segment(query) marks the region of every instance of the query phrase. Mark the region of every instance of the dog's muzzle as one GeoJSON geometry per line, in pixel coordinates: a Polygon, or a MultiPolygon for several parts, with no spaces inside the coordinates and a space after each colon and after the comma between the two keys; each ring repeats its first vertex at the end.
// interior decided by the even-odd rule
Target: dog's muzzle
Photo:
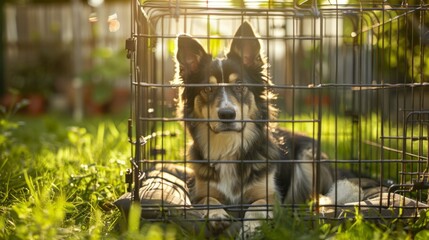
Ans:
{"type": "MultiPolygon", "coordinates": [[[[220,120],[235,120],[236,114],[236,113],[235,109],[228,107],[224,108],[220,108],[218,111],[218,116],[220,120]]],[[[221,122],[226,124],[229,123],[233,123],[230,121],[223,121],[221,122]]]]}
{"type": "Polygon", "coordinates": [[[218,116],[219,122],[213,122],[213,124],[211,124],[211,129],[216,133],[232,131],[237,132],[241,132],[245,125],[246,124],[240,121],[237,121],[236,116],[237,116],[236,111],[234,108],[230,107],[225,107],[223,108],[218,109],[218,116]]]}

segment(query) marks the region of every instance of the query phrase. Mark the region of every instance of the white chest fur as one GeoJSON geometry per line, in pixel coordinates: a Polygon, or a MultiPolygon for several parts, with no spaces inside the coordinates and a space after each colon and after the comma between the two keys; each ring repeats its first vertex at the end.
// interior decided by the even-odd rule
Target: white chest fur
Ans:
{"type": "Polygon", "coordinates": [[[216,172],[217,172],[219,181],[210,183],[212,187],[213,187],[220,191],[232,203],[239,203],[242,195],[247,189],[243,189],[245,185],[241,183],[241,176],[238,176],[235,162],[233,162],[239,158],[237,156],[248,150],[249,147],[255,138],[255,133],[248,128],[244,128],[244,132],[225,132],[216,134],[207,130],[206,125],[199,125],[201,135],[200,133],[196,138],[202,152],[204,159],[208,159],[212,167],[214,167],[216,172]]]}
{"type": "Polygon", "coordinates": [[[214,134],[212,133],[206,141],[201,142],[206,143],[205,147],[206,151],[205,152],[206,156],[203,156],[207,159],[214,160],[227,160],[236,159],[237,153],[239,153],[244,143],[241,138],[241,134],[233,132],[226,132],[228,133],[214,134]]]}
{"type": "Polygon", "coordinates": [[[215,164],[215,169],[217,173],[218,171],[219,177],[219,181],[215,183],[213,181],[212,186],[216,188],[226,196],[231,203],[239,203],[240,201],[242,190],[244,194],[247,189],[242,189],[240,182],[240,178],[237,174],[236,167],[231,164],[223,162],[218,162],[220,163],[215,164]]]}

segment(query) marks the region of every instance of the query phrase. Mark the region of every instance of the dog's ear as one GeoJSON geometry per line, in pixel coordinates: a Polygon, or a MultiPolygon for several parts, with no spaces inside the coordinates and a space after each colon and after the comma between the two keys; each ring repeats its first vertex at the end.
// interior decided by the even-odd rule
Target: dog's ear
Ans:
{"type": "Polygon", "coordinates": [[[176,60],[180,65],[181,71],[184,71],[186,73],[194,73],[199,71],[201,62],[208,56],[201,44],[197,40],[190,36],[185,34],[177,36],[177,45],[176,60]]]}
{"type": "Polygon", "coordinates": [[[250,23],[246,21],[241,24],[241,25],[236,32],[233,40],[231,44],[229,52],[227,55],[228,58],[233,59],[239,59],[244,66],[249,67],[262,66],[264,63],[260,52],[261,50],[261,45],[250,23]]]}

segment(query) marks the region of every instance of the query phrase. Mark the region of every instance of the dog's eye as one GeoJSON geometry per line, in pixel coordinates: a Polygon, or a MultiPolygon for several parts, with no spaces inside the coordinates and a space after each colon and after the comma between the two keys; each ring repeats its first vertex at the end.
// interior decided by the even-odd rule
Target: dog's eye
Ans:
{"type": "Polygon", "coordinates": [[[212,88],[211,86],[208,86],[204,87],[203,91],[206,93],[211,93],[213,89],[212,88]]]}
{"type": "Polygon", "coordinates": [[[243,84],[243,82],[237,82],[234,84],[238,84],[234,86],[234,90],[238,92],[240,92],[244,90],[245,88],[245,86],[241,84],[243,84]]]}

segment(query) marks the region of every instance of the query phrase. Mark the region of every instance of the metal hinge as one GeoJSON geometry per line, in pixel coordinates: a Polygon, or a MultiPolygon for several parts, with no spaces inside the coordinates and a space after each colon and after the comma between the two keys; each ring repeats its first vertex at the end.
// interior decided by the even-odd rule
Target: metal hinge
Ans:
{"type": "Polygon", "coordinates": [[[127,39],[126,38],[125,48],[127,51],[127,58],[130,59],[132,54],[133,53],[135,52],[136,44],[136,38],[132,37],[127,39]]]}
{"type": "Polygon", "coordinates": [[[133,173],[132,169],[127,169],[125,175],[125,181],[128,185],[127,186],[127,192],[131,192],[132,191],[133,181],[133,173]]]}

